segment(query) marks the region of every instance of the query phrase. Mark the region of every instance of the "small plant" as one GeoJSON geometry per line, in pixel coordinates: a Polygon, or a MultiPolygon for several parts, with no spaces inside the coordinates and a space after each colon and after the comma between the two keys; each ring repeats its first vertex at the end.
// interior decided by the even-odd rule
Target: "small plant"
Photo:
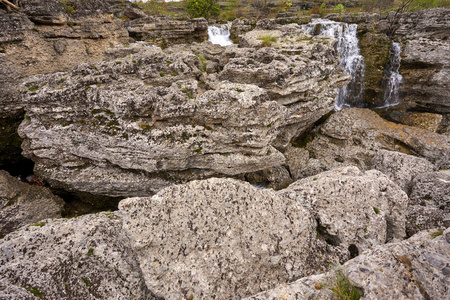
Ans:
{"type": "Polygon", "coordinates": [[[374,207],[373,208],[374,212],[377,214],[381,213],[380,212],[380,210],[378,208],[374,207]]]}
{"type": "Polygon", "coordinates": [[[267,157],[268,156],[271,154],[271,150],[269,148],[266,153],[267,157]]]}
{"type": "Polygon", "coordinates": [[[33,224],[30,226],[35,226],[42,227],[46,225],[48,223],[46,222],[38,222],[33,224]]]}
{"type": "Polygon", "coordinates": [[[159,73],[160,77],[164,77],[165,76],[164,72],[161,72],[159,73]]]}
{"type": "Polygon", "coordinates": [[[90,256],[94,255],[94,249],[93,248],[89,248],[87,255],[90,256]]]}
{"type": "Polygon", "coordinates": [[[443,235],[443,231],[442,230],[438,230],[438,231],[432,233],[431,236],[433,239],[439,236],[443,235]]]}
{"type": "Polygon", "coordinates": [[[122,64],[122,62],[120,61],[116,61],[116,64],[122,64]]]}
{"type": "Polygon", "coordinates": [[[353,285],[349,280],[343,273],[342,270],[337,270],[336,273],[336,283],[335,287],[331,288],[332,293],[336,296],[336,299],[343,300],[356,300],[360,299],[363,294],[362,290],[353,285]]]}
{"type": "Polygon", "coordinates": [[[88,286],[90,285],[90,280],[88,278],[82,277],[81,278],[87,287],[88,286]]]}
{"type": "Polygon", "coordinates": [[[278,39],[277,37],[270,35],[262,35],[264,36],[259,36],[257,39],[262,41],[262,46],[264,47],[268,47],[272,45],[272,43],[276,42],[278,39]]]}
{"type": "Polygon", "coordinates": [[[151,125],[146,124],[142,124],[143,125],[139,125],[141,126],[139,127],[145,131],[149,131],[151,129],[151,125]]]}
{"type": "Polygon", "coordinates": [[[64,83],[66,80],[66,78],[61,78],[60,81],[62,83],[64,83]]]}
{"type": "Polygon", "coordinates": [[[194,150],[194,152],[198,153],[196,154],[201,154],[202,150],[202,147],[200,147],[194,150]]]}
{"type": "Polygon", "coordinates": [[[188,0],[186,3],[186,13],[187,13],[189,17],[194,18],[204,17],[204,18],[208,19],[214,16],[218,16],[220,14],[221,10],[220,6],[216,0],[188,0]]]}
{"type": "Polygon", "coordinates": [[[63,5],[65,11],[69,14],[73,14],[75,11],[74,6],[73,8],[72,4],[70,0],[61,0],[61,4],[63,5]]]}
{"type": "Polygon", "coordinates": [[[324,17],[326,13],[326,5],[324,1],[320,7],[319,12],[319,13],[321,17],[324,17]]]}
{"type": "Polygon", "coordinates": [[[334,13],[341,14],[345,12],[345,7],[341,4],[339,4],[335,6],[334,9],[334,13]]]}
{"type": "Polygon", "coordinates": [[[34,92],[38,90],[38,87],[33,85],[34,86],[28,87],[28,89],[30,92],[34,92]]]}
{"type": "Polygon", "coordinates": [[[242,89],[238,88],[235,90],[240,93],[244,92],[243,91],[242,89]]]}
{"type": "Polygon", "coordinates": [[[28,291],[35,296],[41,299],[45,298],[44,297],[41,292],[37,289],[27,289],[27,291],[28,291]]]}

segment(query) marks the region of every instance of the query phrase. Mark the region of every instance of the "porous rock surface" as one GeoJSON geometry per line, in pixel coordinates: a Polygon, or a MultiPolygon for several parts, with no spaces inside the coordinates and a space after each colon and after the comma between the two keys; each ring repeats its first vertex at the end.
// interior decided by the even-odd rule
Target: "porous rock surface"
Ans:
{"type": "Polygon", "coordinates": [[[402,212],[406,204],[406,195],[386,177],[377,171],[361,172],[355,166],[330,171],[318,177],[307,178],[284,190],[260,189],[240,180],[215,178],[167,187],[151,198],[128,198],[120,203],[119,212],[93,214],[70,219],[45,220],[10,233],[0,241],[0,272],[3,276],[1,283],[10,287],[2,293],[13,295],[32,290],[50,299],[108,298],[123,299],[150,299],[154,297],[169,299],[203,298],[208,299],[239,299],[302,277],[325,271],[330,262],[343,263],[359,254],[359,252],[404,236],[404,222],[402,212]]]}
{"type": "Polygon", "coordinates": [[[25,225],[35,223],[43,219],[61,217],[64,205],[64,201],[60,198],[52,194],[49,189],[44,187],[31,185],[20,181],[16,178],[10,176],[7,172],[0,170],[0,238],[9,233],[25,225]]]}
{"type": "Polygon", "coordinates": [[[336,93],[334,88],[347,82],[348,77],[338,65],[338,55],[334,48],[335,41],[330,38],[315,38],[315,44],[294,37],[306,35],[297,24],[278,28],[280,49],[259,46],[250,48],[229,47],[221,54],[208,42],[196,45],[195,53],[187,47],[183,50],[174,52],[170,47],[165,52],[157,47],[140,47],[139,52],[111,61],[79,65],[70,72],[33,76],[23,87],[27,115],[18,132],[24,139],[23,154],[36,162],[35,172],[54,187],[106,196],[148,196],[171,184],[215,176],[236,176],[283,165],[285,158],[282,152],[292,138],[306,130],[323,115],[332,110],[336,93]],[[211,73],[205,72],[209,64],[219,65],[211,73]]]}
{"type": "Polygon", "coordinates": [[[40,298],[53,299],[154,299],[144,282],[134,250],[130,246],[129,238],[122,231],[122,218],[115,213],[101,213],[70,219],[63,219],[47,220],[36,225],[26,226],[8,235],[0,241],[0,273],[2,277],[0,284],[8,284],[8,288],[0,293],[7,299],[18,299],[23,295],[25,299],[39,299],[32,294],[40,298]]]}
{"type": "MultiPolygon", "coordinates": [[[[430,132],[424,129],[408,126],[387,121],[371,110],[359,108],[347,108],[335,113],[322,125],[303,140],[300,150],[289,150],[303,155],[291,155],[288,164],[295,179],[316,174],[334,167],[346,165],[355,165],[367,170],[373,167],[372,161],[377,151],[383,150],[395,151],[424,158],[428,160],[438,168],[450,168],[450,140],[447,136],[430,132]]],[[[424,170],[432,166],[425,164],[424,170]]]]}
{"type": "MultiPolygon", "coordinates": [[[[363,299],[442,299],[449,295],[450,279],[449,275],[450,243],[450,229],[446,229],[444,232],[435,230],[423,231],[404,241],[383,245],[367,251],[340,267],[341,271],[355,287],[362,289],[364,295],[363,299]]],[[[327,273],[303,278],[297,281],[244,299],[248,300],[265,299],[335,299],[336,295],[330,290],[336,286],[336,271],[331,271],[327,273]]]]}

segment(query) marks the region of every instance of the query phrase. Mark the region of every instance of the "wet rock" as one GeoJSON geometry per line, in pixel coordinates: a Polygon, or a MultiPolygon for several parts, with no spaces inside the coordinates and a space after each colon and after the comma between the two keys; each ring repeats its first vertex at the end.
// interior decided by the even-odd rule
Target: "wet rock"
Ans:
{"type": "Polygon", "coordinates": [[[21,295],[31,299],[33,294],[40,298],[59,299],[88,299],[94,295],[98,298],[131,299],[154,299],[144,282],[134,250],[130,247],[129,238],[122,232],[122,219],[116,213],[102,213],[70,219],[47,220],[40,223],[22,228],[15,232],[8,235],[0,241],[0,272],[2,276],[2,282],[8,281],[9,288],[0,292],[8,299],[15,299],[21,295]]]}
{"type": "MultiPolygon", "coordinates": [[[[445,232],[434,230],[421,232],[407,240],[377,247],[364,253],[356,258],[348,262],[341,267],[343,275],[349,279],[351,284],[363,291],[364,299],[396,299],[400,298],[417,299],[439,299],[448,294],[449,279],[448,274],[448,262],[450,258],[450,243],[447,237],[450,233],[449,228],[445,232]]],[[[280,286],[272,290],[267,291],[245,299],[270,299],[289,298],[310,299],[314,298],[327,299],[335,299],[336,295],[332,292],[332,288],[336,287],[336,270],[323,274],[303,278],[293,283],[280,286]]]]}
{"type": "Polygon", "coordinates": [[[436,167],[426,159],[393,151],[379,150],[375,155],[371,163],[371,167],[380,171],[386,175],[400,187],[409,195],[411,190],[413,180],[421,174],[435,171],[436,167]]]}
{"type": "Polygon", "coordinates": [[[49,189],[39,186],[34,186],[21,182],[16,178],[11,176],[6,172],[0,170],[0,237],[1,237],[25,225],[35,223],[44,219],[61,217],[64,205],[64,201],[60,198],[52,194],[49,189]]]}
{"type": "MultiPolygon", "coordinates": [[[[280,38],[286,39],[280,49],[265,47],[260,49],[231,46],[225,50],[208,42],[189,46],[176,46],[163,51],[159,48],[136,44],[129,47],[139,49],[127,52],[120,49],[108,52],[111,58],[126,53],[130,56],[94,64],[81,64],[71,72],[33,77],[23,86],[27,115],[18,132],[26,139],[22,145],[24,155],[35,161],[35,172],[53,187],[75,192],[83,192],[112,197],[135,196],[148,196],[171,184],[212,177],[237,177],[264,170],[267,181],[275,182],[267,169],[283,167],[285,158],[282,152],[292,138],[306,130],[334,107],[335,88],[345,83],[349,78],[338,66],[337,54],[333,47],[334,41],[329,38],[317,39],[317,44],[304,40],[287,40],[295,33],[305,33],[296,25],[279,28],[280,38]],[[216,72],[209,74],[205,66],[208,61],[218,64],[216,72]],[[36,91],[28,91],[33,86],[38,87],[36,91]]],[[[287,171],[282,172],[287,176],[277,184],[281,188],[289,181],[287,171]]]]}

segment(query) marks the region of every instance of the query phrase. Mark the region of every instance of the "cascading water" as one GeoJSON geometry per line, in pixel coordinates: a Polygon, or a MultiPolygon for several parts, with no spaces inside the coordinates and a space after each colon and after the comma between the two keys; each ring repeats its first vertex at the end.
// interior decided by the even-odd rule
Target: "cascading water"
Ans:
{"type": "Polygon", "coordinates": [[[358,106],[362,106],[361,99],[364,89],[364,74],[365,68],[364,59],[360,52],[357,34],[357,25],[355,24],[340,23],[324,19],[313,19],[311,23],[302,26],[305,31],[312,35],[326,35],[334,37],[337,41],[337,47],[341,60],[341,65],[346,72],[352,77],[351,81],[345,86],[339,89],[338,89],[335,107],[337,111],[345,107],[358,106]]]}
{"type": "Polygon", "coordinates": [[[208,26],[208,40],[212,42],[214,44],[218,44],[222,46],[227,46],[233,44],[233,42],[230,38],[229,25],[225,24],[219,27],[217,26],[208,26]]]}
{"type": "Polygon", "coordinates": [[[389,52],[389,59],[387,64],[384,70],[384,80],[383,85],[385,89],[384,94],[384,103],[383,107],[393,106],[398,104],[399,92],[400,85],[402,81],[403,77],[399,72],[401,61],[401,55],[400,57],[401,49],[399,42],[392,42],[389,52]]]}

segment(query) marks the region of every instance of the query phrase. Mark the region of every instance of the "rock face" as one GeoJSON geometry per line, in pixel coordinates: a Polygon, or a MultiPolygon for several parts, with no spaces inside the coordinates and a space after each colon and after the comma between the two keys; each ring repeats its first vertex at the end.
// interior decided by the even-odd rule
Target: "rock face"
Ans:
{"type": "Polygon", "coordinates": [[[450,48],[449,32],[450,30],[450,8],[444,7],[442,8],[430,9],[402,15],[398,21],[399,26],[395,33],[396,37],[400,37],[404,45],[402,52],[402,62],[400,71],[404,77],[402,85],[402,92],[404,93],[403,102],[418,111],[426,111],[436,113],[442,113],[446,114],[450,113],[450,59],[448,55],[450,48]]]}
{"type": "Polygon", "coordinates": [[[82,62],[97,61],[102,59],[104,50],[108,48],[128,41],[128,33],[122,26],[122,20],[113,20],[109,12],[109,2],[104,0],[63,2],[55,0],[45,1],[21,0],[24,14],[6,13],[0,10],[0,127],[0,166],[13,163],[22,159],[20,155],[21,150],[19,145],[21,141],[16,133],[18,124],[23,118],[24,112],[19,89],[20,84],[24,77],[36,74],[50,73],[60,71],[65,71],[82,62]]]}
{"type": "MultiPolygon", "coordinates": [[[[367,109],[355,108],[348,108],[334,114],[317,130],[303,140],[300,150],[296,150],[300,155],[289,155],[293,161],[288,163],[295,179],[316,174],[331,168],[344,165],[355,165],[364,169],[372,168],[372,159],[378,150],[382,149],[416,155],[425,158],[439,168],[449,168],[450,156],[450,141],[447,136],[433,133],[423,129],[397,124],[384,120],[374,112],[367,109]]],[[[425,170],[431,166],[425,163],[425,170]]],[[[408,166],[401,166],[401,168],[408,168],[408,166]]]]}
{"type": "Polygon", "coordinates": [[[45,220],[31,226],[23,227],[0,240],[0,271],[3,276],[0,283],[9,287],[0,293],[7,296],[25,294],[27,290],[51,299],[85,299],[92,295],[98,298],[137,299],[187,299],[239,299],[296,279],[326,270],[328,262],[344,262],[360,254],[359,252],[404,236],[405,226],[404,214],[407,198],[403,191],[378,171],[363,172],[354,167],[347,167],[302,180],[283,190],[259,189],[239,180],[215,178],[167,187],[151,198],[129,198],[120,203],[119,212],[88,215],[70,219],[45,220]]]}
{"type": "MultiPolygon", "coordinates": [[[[365,299],[439,299],[449,294],[449,267],[448,262],[450,258],[450,228],[443,231],[422,231],[408,240],[377,247],[344,264],[341,271],[350,281],[354,286],[362,291],[365,299]]],[[[330,290],[337,285],[335,271],[323,274],[307,277],[290,284],[281,286],[246,299],[302,299],[335,299],[336,295],[330,290]]]]}
{"type": "Polygon", "coordinates": [[[24,225],[35,223],[43,219],[60,217],[64,206],[64,201],[60,198],[52,194],[47,188],[39,186],[33,186],[19,181],[18,179],[11,176],[6,172],[0,170],[0,238],[24,225]]]}
{"type": "Polygon", "coordinates": [[[346,83],[348,77],[338,66],[337,54],[333,47],[335,42],[330,38],[307,38],[297,24],[257,33],[278,35],[277,48],[261,47],[261,41],[253,36],[254,48],[228,47],[220,56],[221,48],[212,46],[209,42],[192,46],[192,50],[168,49],[164,52],[160,48],[136,46],[140,51],[120,59],[93,64],[82,64],[69,72],[31,78],[23,87],[27,116],[20,128],[20,135],[25,139],[23,144],[24,154],[36,163],[35,172],[56,188],[113,197],[128,196],[148,196],[170,184],[215,176],[236,176],[284,165],[285,158],[281,151],[286,148],[292,138],[306,130],[323,115],[332,110],[336,93],[334,88],[346,83]]]}
{"type": "Polygon", "coordinates": [[[8,289],[0,293],[6,294],[7,299],[19,297],[28,293],[28,297],[22,299],[36,299],[33,294],[39,298],[58,299],[89,299],[93,297],[100,299],[155,299],[145,285],[134,251],[130,246],[129,239],[122,231],[122,219],[114,213],[101,213],[67,220],[67,219],[50,220],[33,226],[24,227],[1,240],[0,249],[0,272],[2,276],[2,284],[6,281],[8,285],[8,289]]]}
{"type": "Polygon", "coordinates": [[[180,21],[167,16],[150,16],[152,17],[141,18],[128,22],[127,28],[131,37],[141,41],[146,41],[158,44],[163,48],[169,46],[167,45],[184,43],[189,44],[193,42],[201,42],[207,40],[208,36],[208,24],[207,20],[203,18],[191,19],[184,21],[180,21]]]}

